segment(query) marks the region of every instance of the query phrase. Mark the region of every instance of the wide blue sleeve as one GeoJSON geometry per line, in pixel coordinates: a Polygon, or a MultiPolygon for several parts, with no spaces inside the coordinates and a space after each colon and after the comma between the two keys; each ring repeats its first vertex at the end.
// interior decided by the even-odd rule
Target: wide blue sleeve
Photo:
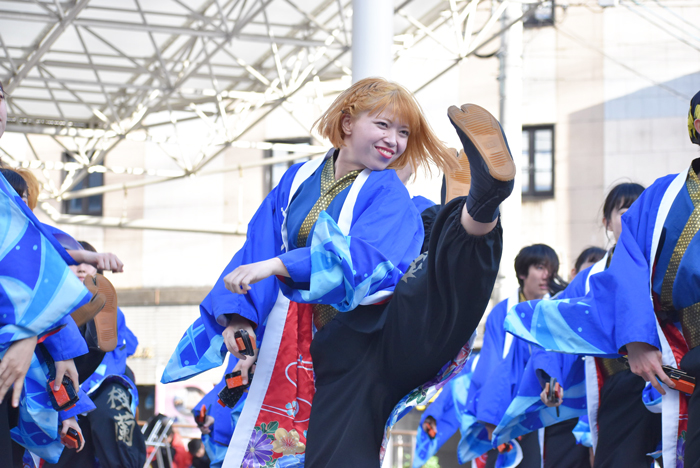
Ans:
{"type": "Polygon", "coordinates": [[[494,432],[494,444],[498,445],[520,436],[557,423],[566,420],[585,415],[586,411],[585,373],[583,363],[579,356],[545,352],[544,350],[533,349],[532,356],[525,367],[517,393],[508,407],[494,432]],[[542,384],[539,366],[544,363],[548,363],[559,382],[564,389],[564,398],[559,408],[559,417],[556,408],[547,407],[541,400],[542,384]]]}
{"type": "Polygon", "coordinates": [[[521,381],[522,376],[530,355],[528,343],[518,339],[514,339],[507,355],[495,363],[487,380],[482,387],[477,409],[477,420],[497,426],[515,396],[521,381]]]}
{"type": "Polygon", "coordinates": [[[505,334],[503,330],[503,319],[508,300],[504,300],[495,306],[489,315],[485,324],[483,342],[478,361],[471,380],[467,402],[467,407],[470,414],[477,416],[480,396],[483,387],[490,376],[495,366],[499,363],[502,358],[504,344],[505,334]]]}
{"type": "Polygon", "coordinates": [[[279,254],[283,248],[281,228],[284,217],[280,207],[285,206],[293,177],[299,165],[290,168],[279,183],[264,200],[249,224],[245,244],[233,257],[220,276],[212,289],[200,305],[200,317],[186,330],[166,366],[160,381],[166,383],[183,380],[223,364],[227,353],[222,334],[228,321],[227,314],[238,314],[259,326],[256,335],[259,344],[262,337],[261,329],[277,298],[279,289],[277,280],[271,277],[252,285],[250,290],[244,295],[234,294],[225,288],[224,277],[239,266],[269,259],[279,254]]]}
{"type": "Polygon", "coordinates": [[[59,412],[59,422],[79,415],[85,413],[92,411],[96,409],[94,402],[90,398],[83,390],[82,388],[78,388],[78,393],[79,399],[75,406],[69,409],[59,412]]]}
{"type": "Polygon", "coordinates": [[[404,186],[400,182],[393,171],[386,171],[386,175],[373,172],[358,196],[353,213],[353,220],[348,237],[344,235],[334,220],[325,212],[321,213],[315,226],[310,247],[296,249],[280,256],[291,275],[291,280],[280,283],[281,291],[291,300],[303,303],[318,303],[331,304],[341,312],[353,310],[366,298],[380,292],[392,292],[412,261],[419,255],[423,240],[423,226],[422,221],[404,186]]]}
{"type": "Polygon", "coordinates": [[[244,246],[237,252],[221,274],[214,287],[202,304],[202,312],[211,315],[220,326],[218,333],[222,332],[227,322],[226,314],[237,314],[259,325],[264,323],[277,297],[279,290],[277,280],[271,277],[252,285],[250,290],[244,295],[235,294],[225,289],[223,278],[239,266],[267,260],[278,256],[283,252],[282,225],[284,221],[283,209],[287,206],[291,184],[301,164],[292,167],[286,172],[278,185],[267,195],[248,225],[247,236],[244,246]]]}
{"type": "Polygon", "coordinates": [[[75,358],[88,352],[88,347],[75,322],[71,316],[65,316],[56,324],[62,327],[58,332],[46,337],[43,342],[52,357],[55,361],[61,361],[75,358]]]}
{"type": "Polygon", "coordinates": [[[609,268],[605,271],[590,277],[590,291],[584,297],[547,301],[531,301],[519,304],[510,311],[506,319],[506,330],[527,341],[547,349],[567,353],[615,358],[624,346],[631,342],[644,342],[656,347],[660,347],[656,326],[657,321],[650,295],[650,264],[649,260],[653,230],[661,198],[670,181],[668,177],[658,181],[643,193],[622,217],[623,229],[609,268]]]}
{"type": "Polygon", "coordinates": [[[91,294],[66,265],[65,250],[44,230],[43,226],[17,195],[4,177],[0,176],[0,354],[12,343],[28,337],[42,334],[58,321],[90,300],[91,294]]]}

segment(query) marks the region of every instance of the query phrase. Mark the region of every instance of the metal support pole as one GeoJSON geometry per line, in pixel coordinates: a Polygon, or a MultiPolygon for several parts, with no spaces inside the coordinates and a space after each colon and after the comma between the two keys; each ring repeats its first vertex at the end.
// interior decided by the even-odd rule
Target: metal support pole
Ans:
{"type": "MultiPolygon", "coordinates": [[[[499,300],[509,296],[517,285],[517,279],[513,268],[514,260],[521,247],[522,211],[522,174],[521,170],[522,148],[522,130],[523,66],[522,62],[523,48],[523,23],[519,21],[513,24],[502,37],[502,47],[500,55],[500,120],[508,140],[509,145],[517,169],[513,193],[501,206],[504,235],[504,244],[501,265],[500,296],[499,300]]],[[[510,2],[502,19],[503,24],[510,24],[513,20],[522,16],[522,3],[510,2]]]]}
{"type": "Polygon", "coordinates": [[[390,80],[393,61],[392,51],[394,30],[393,26],[394,14],[394,8],[392,0],[353,0],[352,35],[352,77],[353,83],[368,77],[382,77],[390,80]]]}

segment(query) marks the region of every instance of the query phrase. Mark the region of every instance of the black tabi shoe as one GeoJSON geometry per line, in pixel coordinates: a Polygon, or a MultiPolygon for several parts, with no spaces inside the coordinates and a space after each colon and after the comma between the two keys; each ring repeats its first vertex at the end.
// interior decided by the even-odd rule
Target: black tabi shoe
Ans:
{"type": "Polygon", "coordinates": [[[473,104],[465,104],[460,107],[452,106],[448,109],[448,115],[460,138],[469,163],[471,182],[467,199],[467,211],[476,222],[489,223],[497,219],[499,212],[499,205],[509,196],[513,189],[516,168],[505,136],[499,122],[487,111],[481,107],[473,104]]]}

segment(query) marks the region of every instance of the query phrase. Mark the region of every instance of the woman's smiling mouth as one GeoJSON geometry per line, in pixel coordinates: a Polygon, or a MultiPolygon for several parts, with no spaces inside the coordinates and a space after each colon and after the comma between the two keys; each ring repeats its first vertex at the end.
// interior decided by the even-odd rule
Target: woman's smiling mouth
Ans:
{"type": "Polygon", "coordinates": [[[394,151],[388,148],[380,146],[375,146],[375,147],[378,151],[384,158],[389,159],[393,158],[393,157],[395,153],[394,151]]]}

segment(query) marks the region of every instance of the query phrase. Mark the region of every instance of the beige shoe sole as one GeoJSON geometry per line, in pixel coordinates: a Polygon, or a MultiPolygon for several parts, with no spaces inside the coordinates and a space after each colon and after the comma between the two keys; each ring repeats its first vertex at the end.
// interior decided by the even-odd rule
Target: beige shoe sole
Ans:
{"type": "Polygon", "coordinates": [[[516,171],[515,165],[509,151],[498,121],[487,111],[481,107],[473,104],[463,104],[460,109],[452,105],[448,110],[448,115],[470,139],[481,155],[487,165],[491,176],[495,179],[502,181],[509,181],[514,179],[516,171]]]}
{"type": "Polygon", "coordinates": [[[91,275],[87,275],[84,281],[86,288],[91,292],[93,296],[89,302],[73,312],[71,316],[79,327],[80,326],[92,320],[104,307],[106,303],[106,299],[104,295],[99,293],[98,287],[96,283],[96,279],[91,275]]]}
{"type": "Polygon", "coordinates": [[[468,159],[463,150],[460,150],[458,156],[456,150],[454,150],[459,166],[456,170],[446,173],[445,176],[446,190],[445,203],[447,203],[455,198],[468,195],[471,182],[471,173],[468,159]]]}
{"type": "Polygon", "coordinates": [[[103,309],[95,316],[94,320],[97,333],[97,340],[99,349],[106,352],[114,350],[118,344],[117,327],[117,297],[115,289],[111,283],[103,276],[97,273],[96,278],[100,294],[105,295],[106,303],[103,309]]]}

